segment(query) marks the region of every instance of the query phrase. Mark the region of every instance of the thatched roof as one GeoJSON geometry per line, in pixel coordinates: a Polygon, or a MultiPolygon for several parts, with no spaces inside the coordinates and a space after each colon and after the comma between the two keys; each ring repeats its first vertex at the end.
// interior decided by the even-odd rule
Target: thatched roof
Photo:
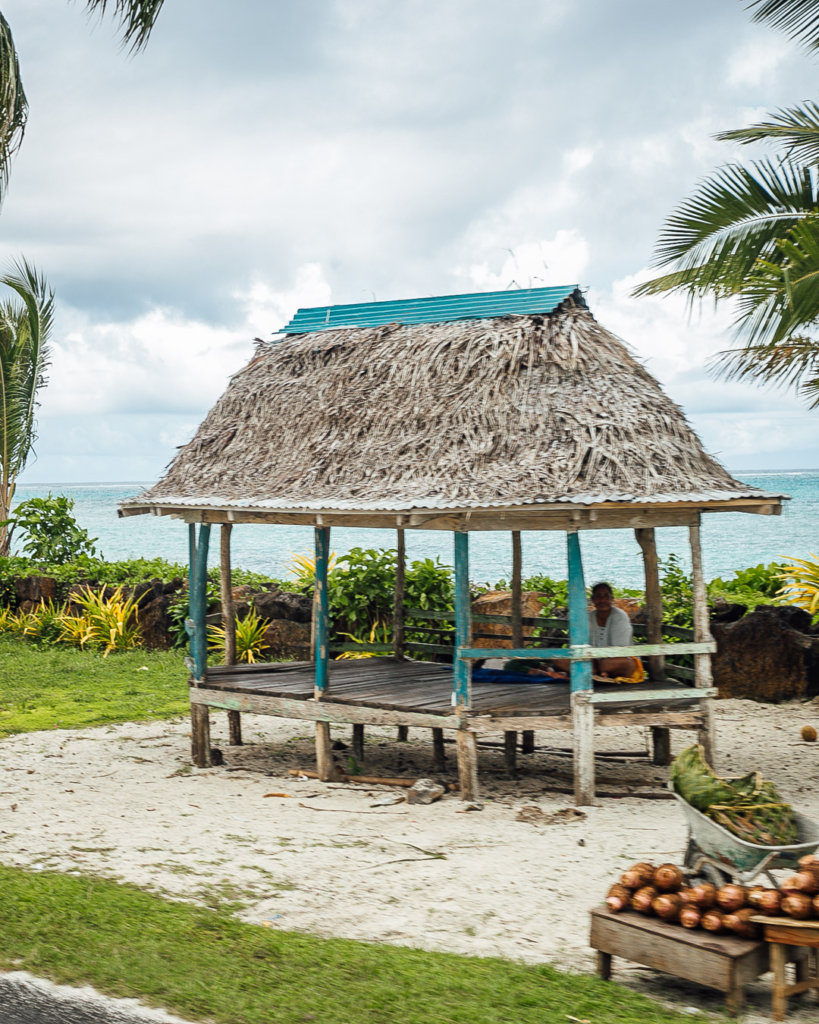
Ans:
{"type": "Polygon", "coordinates": [[[736,481],[703,447],[679,408],[618,338],[597,323],[577,291],[549,314],[515,315],[438,323],[396,324],[321,330],[260,344],[252,361],[232,378],[226,391],[156,485],[121,506],[124,515],[150,511],[212,521],[331,522],[452,527],[457,516],[468,517],[470,528],[546,528],[570,521],[596,525],[644,525],[632,515],[623,524],[605,513],[645,511],[651,521],[676,522],[671,510],[779,511],[778,498],[736,481]]]}

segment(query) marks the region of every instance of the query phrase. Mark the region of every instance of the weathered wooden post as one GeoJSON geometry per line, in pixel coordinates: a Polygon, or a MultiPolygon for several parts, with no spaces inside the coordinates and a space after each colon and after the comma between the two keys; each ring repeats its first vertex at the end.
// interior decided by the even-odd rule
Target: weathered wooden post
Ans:
{"type": "MultiPolygon", "coordinates": [[[[522,596],[522,552],[520,531],[512,531],[512,568],[511,591],[511,645],[513,649],[521,649],[523,645],[522,614],[521,608],[522,596]]],[[[512,777],[516,775],[517,731],[505,731],[504,736],[504,754],[505,766],[512,777]]],[[[524,746],[528,747],[527,734],[532,737],[531,745],[533,749],[533,731],[525,731],[524,736],[524,746]]]]}
{"type": "MultiPolygon", "coordinates": [[[[692,562],[693,618],[694,642],[703,643],[711,640],[707,594],[703,573],[700,533],[700,518],[698,514],[696,524],[689,527],[689,534],[692,562]]],[[[704,719],[703,725],[698,732],[698,739],[704,749],[706,760],[713,766],[716,754],[713,721],[713,702],[711,698],[707,698],[701,702],[704,719]]],[[[695,688],[708,688],[712,686],[711,656],[707,653],[694,654],[695,688]]]]}
{"type": "MultiPolygon", "coordinates": [[[[189,634],[194,688],[205,683],[207,667],[207,598],[206,593],[208,549],[211,524],[200,524],[197,543],[196,524],[189,524],[189,617],[185,624],[189,634]]],[[[208,767],[212,764],[208,706],[191,700],[191,735],[193,763],[199,767],[208,767]]]]}
{"type": "MultiPolygon", "coordinates": [[[[585,805],[594,803],[594,708],[588,699],[592,692],[592,666],[590,661],[572,659],[570,666],[570,682],[573,729],[574,794],[577,805],[585,805]]],[[[586,591],[583,571],[581,550],[578,531],[568,531],[567,536],[568,570],[568,595],[569,641],[573,654],[579,648],[588,647],[590,641],[586,591]]]]}
{"type": "MultiPolygon", "coordinates": [[[[457,714],[467,711],[471,704],[471,661],[460,656],[460,649],[469,646],[470,637],[469,544],[469,533],[457,531],[454,535],[455,591],[455,655],[453,667],[453,689],[452,700],[457,714]]],[[[465,800],[476,800],[478,796],[477,745],[475,733],[465,728],[462,718],[461,725],[456,734],[456,744],[461,797],[465,800]]]]}
{"type": "MultiPolygon", "coordinates": [[[[396,572],[394,598],[393,625],[393,631],[394,659],[400,661],[405,660],[404,643],[405,628],[404,617],[404,605],[406,557],[405,552],[405,530],[399,527],[396,531],[396,572]]],[[[408,727],[400,724],[397,728],[397,740],[404,743],[408,738],[408,727]]]]}
{"type": "MultiPolygon", "coordinates": [[[[236,663],[236,622],[232,583],[231,562],[231,542],[232,524],[226,523],[221,525],[220,538],[220,582],[222,617],[222,625],[225,637],[225,665],[232,665],[236,663]]],[[[242,741],[240,711],[230,710],[227,714],[230,745],[241,745],[242,741]]]]}
{"type": "MultiPolygon", "coordinates": [[[[314,699],[321,700],[328,690],[329,654],[329,604],[327,588],[330,544],[330,527],[317,526],[315,530],[315,601],[314,605],[315,627],[315,647],[314,652],[315,672],[314,699]]],[[[316,747],[317,771],[321,781],[330,781],[338,777],[333,761],[330,743],[331,739],[329,721],[316,721],[316,747]]]]}
{"type": "MultiPolygon", "coordinates": [[[[662,623],[663,613],[655,532],[654,528],[635,528],[635,536],[642,552],[644,568],[646,620],[646,639],[649,644],[662,644],[662,623]]],[[[651,726],[653,762],[656,765],[669,765],[671,760],[670,731],[667,727],[651,726]]],[[[666,677],[665,670],[665,658],[661,655],[654,655],[646,658],[649,678],[653,681],[664,681],[666,677]]]]}

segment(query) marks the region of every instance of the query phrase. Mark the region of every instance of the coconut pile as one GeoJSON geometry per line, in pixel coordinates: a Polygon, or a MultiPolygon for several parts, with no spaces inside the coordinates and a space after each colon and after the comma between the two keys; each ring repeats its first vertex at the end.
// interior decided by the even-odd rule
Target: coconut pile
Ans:
{"type": "MultiPolygon", "coordinates": [[[[574,808],[571,793],[571,733],[562,731],[537,733],[535,754],[518,754],[518,778],[507,776],[501,734],[479,746],[481,801],[465,804],[450,787],[458,780],[454,746],[447,744],[447,770],[434,773],[429,731],[410,729],[409,742],[396,742],[396,729],[366,729],[364,763],[353,764],[350,727],[333,727],[334,754],[341,769],[365,772],[368,777],[432,778],[444,785],[445,795],[431,804],[409,804],[404,787],[357,782],[322,783],[305,774],[315,767],[312,725],[244,714],[242,746],[229,747],[226,716],[212,714],[212,743],[222,751],[224,763],[204,770],[191,767],[188,720],[25,734],[0,741],[0,858],[7,865],[98,875],[130,882],[163,896],[212,906],[229,904],[242,919],[265,927],[536,963],[548,961],[565,970],[593,972],[596,960],[588,944],[590,909],[604,904],[610,885],[636,864],[682,865],[688,831],[682,809],[667,791],[669,769],[650,764],[647,731],[639,726],[597,730],[597,790],[606,794],[592,807],[574,808]]],[[[747,700],[716,701],[717,773],[728,778],[759,770],[798,812],[819,822],[819,744],[802,738],[802,727],[819,725],[819,702],[760,705],[747,700]]],[[[722,1011],[722,994],[615,958],[612,979],[677,1007],[722,1011]]],[[[751,1024],[770,1020],[770,978],[763,978],[746,989],[751,1024]]],[[[789,1021],[815,1021],[817,1009],[810,996],[789,1002],[789,1021]]],[[[672,732],[674,755],[694,742],[691,732],[672,732]]]]}

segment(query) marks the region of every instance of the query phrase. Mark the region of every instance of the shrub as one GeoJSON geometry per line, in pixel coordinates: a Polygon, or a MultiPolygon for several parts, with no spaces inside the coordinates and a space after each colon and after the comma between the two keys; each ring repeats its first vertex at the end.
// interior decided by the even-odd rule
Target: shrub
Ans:
{"type": "MultiPolygon", "coordinates": [[[[247,615],[235,623],[235,644],[236,658],[238,662],[255,663],[266,648],[265,635],[269,622],[259,617],[255,609],[251,608],[247,615]]],[[[222,626],[210,625],[207,630],[209,651],[220,657],[224,664],[226,648],[226,631],[222,626]]]]}
{"type": "Polygon", "coordinates": [[[123,587],[119,587],[110,595],[106,595],[105,590],[95,591],[88,587],[74,596],[71,600],[83,610],[80,615],[64,614],[61,621],[62,629],[59,639],[64,642],[74,644],[83,648],[88,645],[103,648],[105,657],[112,651],[125,650],[138,646],[141,638],[141,631],[137,617],[138,598],[125,596],[123,587]]]}
{"type": "Polygon", "coordinates": [[[63,564],[82,556],[93,557],[97,554],[94,545],[96,538],[91,538],[86,530],[80,527],[73,515],[74,501],[66,496],[52,496],[50,492],[46,498],[32,498],[19,504],[8,522],[13,530],[21,530],[27,535],[21,550],[33,560],[63,564]]]}
{"type": "Polygon", "coordinates": [[[781,570],[776,579],[786,581],[785,585],[780,588],[777,592],[781,600],[786,603],[795,605],[806,610],[814,617],[819,617],[819,560],[815,554],[811,553],[810,559],[792,559],[792,564],[777,566],[781,570]]]}

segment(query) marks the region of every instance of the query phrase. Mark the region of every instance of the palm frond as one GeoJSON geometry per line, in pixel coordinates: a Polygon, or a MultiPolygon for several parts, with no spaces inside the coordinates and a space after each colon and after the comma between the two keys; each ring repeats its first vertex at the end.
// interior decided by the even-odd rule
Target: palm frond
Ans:
{"type": "Polygon", "coordinates": [[[640,285],[633,294],[640,295],[672,290],[686,292],[694,298],[712,293],[718,299],[739,292],[758,259],[773,256],[778,241],[799,221],[819,211],[819,178],[814,171],[788,160],[776,162],[765,160],[748,166],[727,164],[702,182],[697,189],[668,219],[661,232],[655,251],[655,266],[673,266],[672,272],[640,285]]]}
{"type": "Polygon", "coordinates": [[[35,418],[38,391],[46,382],[46,373],[49,362],[49,343],[53,320],[53,295],[44,278],[25,259],[13,264],[10,272],[0,277],[0,284],[7,285],[23,302],[4,302],[0,308],[0,479],[13,481],[24,466],[36,439],[35,418]]]}
{"type": "Polygon", "coordinates": [[[87,10],[89,14],[97,13],[102,17],[110,8],[121,26],[123,46],[133,53],[140,51],[146,44],[165,0],[85,0],[87,10]]]}
{"type": "Polygon", "coordinates": [[[774,142],[784,145],[786,156],[813,164],[819,164],[819,105],[811,101],[805,101],[802,105],[788,109],[781,109],[771,116],[771,120],[757,123],[741,129],[727,131],[716,134],[715,138],[721,141],[734,141],[744,144],[759,142],[774,142]]]}
{"type": "Polygon", "coordinates": [[[751,0],[747,7],[754,12],[752,17],[755,22],[766,21],[787,33],[790,37],[811,49],[819,48],[819,0],[751,0]]]}
{"type": "Polygon", "coordinates": [[[11,161],[22,141],[27,120],[28,106],[21,79],[18,58],[10,27],[0,12],[0,204],[5,196],[9,175],[11,161]]]}

